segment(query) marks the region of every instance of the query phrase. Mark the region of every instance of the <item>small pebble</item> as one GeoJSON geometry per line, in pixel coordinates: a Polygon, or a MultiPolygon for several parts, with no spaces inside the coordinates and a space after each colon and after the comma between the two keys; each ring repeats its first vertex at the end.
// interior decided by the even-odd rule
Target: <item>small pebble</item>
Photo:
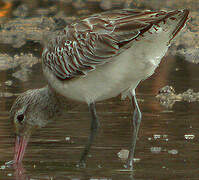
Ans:
{"type": "Polygon", "coordinates": [[[67,141],[70,141],[72,139],[69,137],[65,137],[66,142],[67,141]]]}
{"type": "Polygon", "coordinates": [[[154,137],[153,138],[156,140],[156,139],[160,139],[161,135],[156,134],[152,136],[154,137]]]}
{"type": "Polygon", "coordinates": [[[160,147],[151,147],[150,150],[151,152],[157,154],[161,152],[162,148],[160,147]]]}
{"type": "Polygon", "coordinates": [[[178,150],[172,149],[174,150],[168,150],[168,153],[173,155],[178,154],[178,150]]]}
{"type": "Polygon", "coordinates": [[[122,159],[123,160],[124,160],[128,159],[129,151],[129,150],[124,149],[122,150],[121,151],[117,153],[118,157],[122,159]]]}
{"type": "Polygon", "coordinates": [[[90,154],[89,153],[88,158],[91,158],[93,156],[90,154]]]}
{"type": "Polygon", "coordinates": [[[5,85],[8,86],[10,86],[14,83],[10,80],[6,80],[8,81],[5,81],[5,85]]]}
{"type": "Polygon", "coordinates": [[[7,166],[3,165],[0,167],[0,169],[4,170],[6,167],[7,166]]]}
{"type": "Polygon", "coordinates": [[[187,140],[191,140],[195,138],[195,135],[191,134],[188,134],[184,135],[184,138],[187,140]]]}
{"type": "Polygon", "coordinates": [[[102,168],[102,166],[100,165],[98,165],[98,168],[102,168]]]}
{"type": "Polygon", "coordinates": [[[133,158],[134,163],[135,162],[139,162],[140,160],[140,158],[133,158]]]}

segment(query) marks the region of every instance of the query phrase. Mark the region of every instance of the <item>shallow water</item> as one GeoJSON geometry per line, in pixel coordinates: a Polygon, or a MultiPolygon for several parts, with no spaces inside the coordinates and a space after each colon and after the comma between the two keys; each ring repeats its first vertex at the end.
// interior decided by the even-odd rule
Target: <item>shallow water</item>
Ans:
{"type": "MultiPolygon", "coordinates": [[[[97,103],[97,110],[101,125],[99,132],[91,149],[87,162],[87,167],[82,169],[75,166],[78,161],[89,133],[90,117],[87,106],[83,104],[76,105],[72,104],[68,108],[67,113],[33,135],[28,145],[25,156],[22,170],[25,171],[24,175],[17,175],[18,171],[13,168],[4,168],[4,163],[13,159],[14,139],[15,141],[13,126],[9,118],[9,110],[16,97],[14,95],[29,89],[43,87],[46,83],[42,73],[41,64],[37,64],[33,66],[27,77],[28,81],[22,81],[13,77],[13,73],[21,69],[18,67],[4,71],[0,71],[0,92],[7,92],[12,93],[10,97],[0,97],[0,180],[26,179],[39,180],[52,180],[57,179],[82,180],[86,179],[95,180],[170,180],[194,180],[199,179],[199,144],[198,140],[199,136],[199,103],[176,102],[172,108],[168,109],[162,106],[155,97],[161,87],[166,85],[170,85],[174,87],[177,93],[183,92],[190,88],[197,92],[199,89],[198,65],[192,64],[179,57],[168,56],[163,59],[161,64],[154,75],[140,84],[136,91],[141,111],[143,116],[136,148],[134,171],[129,171],[124,168],[125,162],[116,155],[122,150],[128,150],[132,136],[131,120],[133,111],[128,100],[122,101],[119,96],[102,102],[97,103]],[[8,80],[12,80],[12,84],[6,83],[8,80]]],[[[0,53],[7,53],[12,56],[19,52],[27,53],[31,53],[40,58],[41,47],[36,43],[28,43],[18,50],[8,45],[0,44],[0,53]]]]}
{"type": "MultiPolygon", "coordinates": [[[[131,124],[132,110],[128,100],[122,101],[117,97],[97,104],[97,110],[101,124],[101,128],[92,148],[87,163],[87,167],[83,169],[76,168],[75,165],[78,161],[89,133],[89,113],[86,105],[71,106],[66,115],[34,134],[29,143],[24,160],[24,166],[26,177],[31,179],[126,179],[198,179],[199,161],[198,151],[199,147],[198,139],[199,131],[199,126],[198,103],[177,102],[171,110],[161,106],[155,96],[160,88],[168,84],[173,86],[178,93],[191,88],[199,90],[198,66],[189,63],[179,58],[168,57],[165,58],[156,72],[151,78],[141,83],[137,90],[137,94],[143,117],[136,148],[135,163],[134,172],[129,172],[124,167],[124,163],[116,154],[123,149],[128,149],[131,139],[131,124]],[[65,137],[69,138],[68,142],[65,137]]],[[[1,120],[0,125],[0,166],[13,158],[14,136],[12,124],[9,119],[9,110],[15,98],[16,97],[5,98],[0,98],[0,116],[1,120]]],[[[43,78],[40,63],[32,68],[33,72],[29,75],[29,81],[23,83],[13,78],[11,74],[16,70],[0,72],[0,92],[6,92],[19,93],[31,88],[39,88],[46,84],[43,78]],[[13,84],[9,86],[4,85],[6,80],[12,80],[13,84]]],[[[0,179],[16,179],[13,168],[0,169],[0,179]]]]}

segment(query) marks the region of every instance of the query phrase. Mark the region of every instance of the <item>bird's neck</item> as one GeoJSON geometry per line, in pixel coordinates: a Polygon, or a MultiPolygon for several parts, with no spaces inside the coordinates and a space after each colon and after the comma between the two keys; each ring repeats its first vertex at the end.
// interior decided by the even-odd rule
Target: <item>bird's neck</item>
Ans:
{"type": "Polygon", "coordinates": [[[59,108],[61,110],[65,109],[66,107],[66,105],[65,105],[67,102],[66,98],[53,89],[50,85],[46,86],[48,93],[47,91],[50,100],[51,98],[52,100],[53,101],[55,106],[59,108]]]}
{"type": "Polygon", "coordinates": [[[63,96],[56,91],[49,85],[46,86],[40,89],[35,90],[37,94],[37,103],[40,104],[40,108],[39,111],[41,111],[41,118],[42,120],[39,126],[41,127],[45,127],[48,123],[55,121],[56,121],[61,118],[67,116],[67,113],[73,111],[77,109],[77,108],[80,104],[80,102],[74,101],[63,96]]]}
{"type": "Polygon", "coordinates": [[[47,91],[48,97],[48,98],[50,101],[50,102],[56,111],[58,110],[58,114],[57,112],[55,112],[55,116],[57,116],[61,115],[65,112],[71,111],[73,109],[77,107],[77,106],[81,103],[67,98],[60,94],[56,91],[49,85],[45,87],[45,91],[47,91]]]}
{"type": "Polygon", "coordinates": [[[46,105],[42,106],[43,107],[44,107],[43,111],[44,115],[47,119],[45,120],[50,121],[60,116],[63,108],[60,102],[60,98],[58,94],[49,86],[48,85],[40,89],[38,89],[39,91],[40,101],[42,102],[39,102],[46,105]]]}

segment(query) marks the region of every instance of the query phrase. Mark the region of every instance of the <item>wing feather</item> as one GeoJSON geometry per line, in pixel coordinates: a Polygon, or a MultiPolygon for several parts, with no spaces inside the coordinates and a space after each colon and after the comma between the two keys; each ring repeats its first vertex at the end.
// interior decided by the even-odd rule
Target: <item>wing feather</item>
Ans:
{"type": "Polygon", "coordinates": [[[117,10],[94,15],[84,19],[80,21],[70,25],[65,28],[63,34],[62,34],[51,40],[51,41],[46,48],[43,54],[43,59],[44,65],[48,66],[53,72],[57,77],[63,80],[72,78],[78,76],[85,76],[88,72],[93,70],[99,65],[109,62],[111,58],[118,55],[124,50],[129,47],[128,44],[141,34],[147,31],[152,25],[157,23],[166,17],[167,13],[164,11],[154,11],[156,12],[135,10],[125,9],[127,10],[117,10]]]}

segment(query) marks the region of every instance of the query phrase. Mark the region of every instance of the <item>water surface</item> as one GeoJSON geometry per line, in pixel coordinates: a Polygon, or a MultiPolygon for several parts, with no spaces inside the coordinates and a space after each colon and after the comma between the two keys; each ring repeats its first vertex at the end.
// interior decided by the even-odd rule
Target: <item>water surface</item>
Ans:
{"type": "MultiPolygon", "coordinates": [[[[198,154],[199,144],[198,140],[199,136],[199,102],[176,102],[172,108],[168,109],[162,106],[155,97],[161,87],[166,85],[170,85],[174,87],[177,93],[181,93],[190,88],[197,92],[199,88],[198,65],[192,64],[177,56],[166,56],[153,76],[141,83],[136,91],[143,117],[139,133],[139,138],[137,142],[135,158],[136,158],[135,166],[133,172],[124,168],[125,162],[118,157],[117,153],[123,150],[128,150],[132,136],[132,131],[131,122],[133,109],[131,107],[128,99],[121,101],[120,96],[101,102],[97,103],[97,110],[101,125],[98,135],[93,145],[87,161],[87,167],[83,169],[75,167],[89,135],[90,117],[86,104],[70,104],[64,116],[57,118],[56,122],[52,122],[46,127],[35,133],[30,140],[26,152],[23,165],[24,175],[19,176],[13,168],[4,168],[2,165],[6,162],[13,159],[14,137],[13,125],[9,118],[9,110],[16,97],[14,94],[21,93],[29,89],[40,88],[47,84],[43,76],[40,63],[33,66],[26,76],[27,80],[22,81],[12,75],[21,69],[19,66],[8,70],[0,71],[0,92],[8,92],[13,94],[13,96],[7,97],[0,97],[0,179],[5,180],[21,179],[48,180],[52,180],[56,179],[61,180],[82,180],[86,179],[95,180],[170,180],[194,180],[199,179],[199,156],[198,154]],[[11,80],[12,84],[8,85],[7,80],[11,80]]],[[[22,53],[31,53],[40,59],[41,46],[37,43],[29,42],[22,47],[18,49],[6,44],[0,44],[0,53],[6,53],[11,56],[22,53]]]]}
{"type": "MultiPolygon", "coordinates": [[[[33,179],[137,179],[168,179],[198,179],[199,161],[198,151],[199,147],[198,141],[199,129],[198,103],[176,102],[172,109],[167,109],[161,105],[155,97],[160,88],[168,84],[173,86],[177,92],[182,92],[188,88],[199,89],[199,78],[197,77],[198,67],[181,59],[172,57],[165,58],[156,72],[151,78],[141,83],[137,89],[137,94],[143,117],[136,148],[136,159],[134,171],[129,173],[124,167],[124,162],[116,155],[120,150],[129,148],[132,131],[131,124],[132,110],[128,100],[121,101],[119,96],[103,102],[97,103],[97,110],[101,124],[101,128],[92,148],[87,163],[87,168],[83,169],[79,169],[75,167],[88,136],[90,120],[87,105],[82,104],[69,107],[65,116],[58,119],[33,135],[28,146],[24,160],[24,168],[26,171],[26,176],[33,179]]],[[[0,164],[2,165],[13,158],[14,134],[12,124],[9,119],[9,110],[15,98],[15,97],[4,98],[3,96],[0,100],[0,143],[0,164]]],[[[46,84],[43,78],[40,64],[33,66],[28,82],[21,82],[10,75],[16,70],[0,72],[0,92],[6,92],[19,93],[31,88],[40,88],[46,84]],[[13,84],[9,86],[4,85],[6,80],[12,80],[13,84]]],[[[14,179],[14,171],[11,167],[0,171],[0,179],[14,179]]]]}

